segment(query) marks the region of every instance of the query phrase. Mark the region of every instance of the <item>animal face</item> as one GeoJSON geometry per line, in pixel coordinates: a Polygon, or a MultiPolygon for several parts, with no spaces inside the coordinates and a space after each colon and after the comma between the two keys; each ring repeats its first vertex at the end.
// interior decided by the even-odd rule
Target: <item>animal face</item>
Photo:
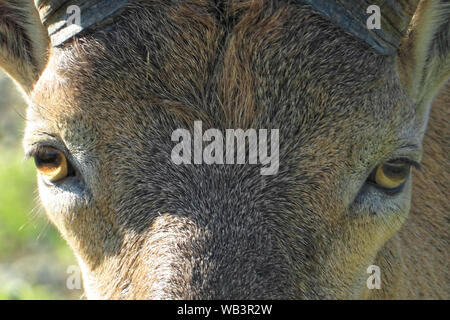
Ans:
{"type": "Polygon", "coordinates": [[[216,9],[209,1],[138,2],[124,10],[113,31],[98,33],[51,50],[47,64],[29,94],[30,102],[24,148],[37,164],[40,197],[47,214],[73,249],[82,268],[88,298],[359,298],[367,295],[367,270],[383,246],[401,226],[408,215],[411,197],[411,168],[420,162],[423,137],[430,100],[412,95],[399,70],[405,67],[398,58],[380,55],[366,44],[305,5],[271,1],[241,1],[216,9]],[[260,175],[260,166],[252,164],[175,164],[170,157],[174,147],[171,134],[182,127],[193,133],[194,121],[202,121],[203,129],[279,129],[279,168],[275,175],[260,175]]]}

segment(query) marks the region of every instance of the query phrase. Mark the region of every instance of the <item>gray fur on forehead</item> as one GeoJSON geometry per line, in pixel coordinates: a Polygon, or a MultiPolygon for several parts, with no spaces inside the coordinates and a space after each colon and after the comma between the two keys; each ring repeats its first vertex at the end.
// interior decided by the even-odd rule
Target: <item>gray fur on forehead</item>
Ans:
{"type": "MultiPolygon", "coordinates": [[[[206,111],[209,115],[217,113],[217,95],[225,100],[242,97],[240,90],[253,89],[245,94],[257,96],[263,90],[258,88],[270,88],[272,97],[277,99],[279,104],[295,103],[292,96],[298,96],[298,90],[306,91],[311,99],[316,95],[361,95],[380,87],[383,80],[393,77],[393,60],[379,55],[363,42],[303,5],[277,1],[267,1],[259,12],[245,11],[244,0],[241,9],[230,6],[217,7],[214,1],[136,1],[123,11],[114,30],[98,32],[91,36],[77,40],[66,48],[64,62],[61,66],[74,81],[73,85],[111,83],[111,86],[96,87],[96,91],[108,88],[108,95],[117,88],[122,96],[126,91],[135,98],[137,93],[141,93],[141,97],[152,95],[160,99],[173,101],[194,108],[215,108],[206,111]],[[225,94],[220,95],[219,85],[233,87],[225,94]],[[234,77],[239,79],[225,79],[234,77]]],[[[230,101],[220,101],[226,104],[230,101]]]]}

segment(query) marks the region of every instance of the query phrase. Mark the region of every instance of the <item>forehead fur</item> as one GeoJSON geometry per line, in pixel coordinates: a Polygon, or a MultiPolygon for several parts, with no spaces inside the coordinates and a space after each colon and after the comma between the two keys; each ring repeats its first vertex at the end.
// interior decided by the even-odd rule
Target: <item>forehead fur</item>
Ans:
{"type": "MultiPolygon", "coordinates": [[[[293,4],[289,1],[233,1],[218,8],[214,1],[137,1],[129,6],[121,15],[115,28],[86,37],[54,52],[52,71],[64,78],[62,86],[82,106],[110,100],[143,100],[171,111],[184,120],[202,119],[217,126],[239,127],[251,127],[253,122],[269,118],[272,124],[285,112],[296,119],[313,117],[318,114],[344,114],[356,111],[371,112],[375,104],[367,98],[380,99],[376,110],[384,115],[390,115],[396,103],[395,96],[401,94],[391,89],[394,97],[377,96],[377,92],[384,94],[395,78],[393,60],[379,55],[361,41],[303,5],[293,4]]],[[[47,95],[52,96],[55,88],[49,88],[47,95]]],[[[130,102],[125,108],[132,107],[130,102]]]]}

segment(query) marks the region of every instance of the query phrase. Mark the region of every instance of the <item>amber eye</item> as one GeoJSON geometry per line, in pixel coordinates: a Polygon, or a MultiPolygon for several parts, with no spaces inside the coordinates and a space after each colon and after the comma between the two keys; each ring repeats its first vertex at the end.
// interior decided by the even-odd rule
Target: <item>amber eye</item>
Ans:
{"type": "Polygon", "coordinates": [[[411,167],[411,163],[406,162],[401,160],[393,160],[395,161],[386,162],[379,164],[372,173],[369,178],[369,182],[389,191],[395,190],[399,188],[404,184],[408,177],[410,173],[411,167]]]}
{"type": "Polygon", "coordinates": [[[41,147],[34,153],[34,159],[37,169],[41,175],[51,182],[57,182],[63,179],[73,173],[73,170],[71,166],[68,162],[65,155],[60,151],[52,147],[41,147]]]}

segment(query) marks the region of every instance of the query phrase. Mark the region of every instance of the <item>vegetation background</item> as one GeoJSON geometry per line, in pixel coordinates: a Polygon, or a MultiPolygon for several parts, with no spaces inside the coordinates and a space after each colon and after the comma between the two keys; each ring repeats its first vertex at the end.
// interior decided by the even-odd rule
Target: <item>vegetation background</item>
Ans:
{"type": "Polygon", "coordinates": [[[68,290],[66,283],[73,273],[69,267],[77,264],[68,246],[45,216],[39,202],[36,184],[36,174],[33,159],[25,160],[21,142],[25,125],[25,101],[13,82],[0,70],[0,300],[9,299],[80,299],[83,294],[82,290],[68,290]]]}

